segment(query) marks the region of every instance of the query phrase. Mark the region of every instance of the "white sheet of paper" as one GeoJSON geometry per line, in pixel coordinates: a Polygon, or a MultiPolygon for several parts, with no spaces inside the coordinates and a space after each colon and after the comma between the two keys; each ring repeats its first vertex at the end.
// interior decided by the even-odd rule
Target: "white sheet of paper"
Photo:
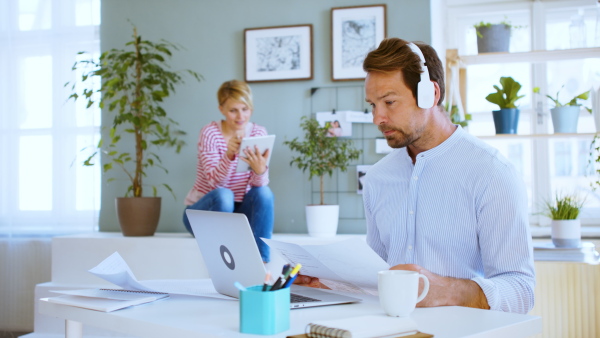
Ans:
{"type": "Polygon", "coordinates": [[[117,251],[115,252],[92,269],[88,270],[91,273],[124,289],[130,290],[159,291],[149,288],[138,282],[127,264],[117,251]]]}
{"type": "Polygon", "coordinates": [[[350,239],[329,244],[317,245],[300,245],[268,239],[263,239],[267,244],[291,264],[302,263],[300,273],[314,277],[348,283],[363,289],[377,289],[377,271],[389,270],[389,265],[370,248],[364,240],[357,238],[350,239]]]}
{"type": "Polygon", "coordinates": [[[132,292],[117,291],[108,289],[101,289],[95,288],[93,289],[62,290],[49,290],[52,292],[61,294],[85,297],[94,298],[98,298],[116,300],[123,300],[127,301],[134,300],[143,300],[152,301],[169,296],[167,294],[153,293],[146,293],[135,290],[132,292]]]}
{"type": "Polygon", "coordinates": [[[151,280],[140,282],[136,278],[127,264],[117,251],[95,267],[87,271],[124,289],[131,290],[139,290],[159,292],[216,298],[223,299],[236,299],[221,294],[216,291],[210,279],[192,280],[151,280]]]}
{"type": "Polygon", "coordinates": [[[303,247],[299,245],[291,243],[283,242],[271,239],[261,238],[271,249],[275,250],[290,264],[295,265],[299,263],[302,265],[300,272],[304,275],[333,280],[342,280],[341,277],[336,274],[317,259],[303,247]]]}

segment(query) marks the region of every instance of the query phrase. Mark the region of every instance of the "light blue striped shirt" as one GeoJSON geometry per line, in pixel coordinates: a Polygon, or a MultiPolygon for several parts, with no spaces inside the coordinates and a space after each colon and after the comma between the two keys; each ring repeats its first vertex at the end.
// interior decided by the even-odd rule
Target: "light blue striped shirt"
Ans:
{"type": "Polygon", "coordinates": [[[523,182],[513,167],[497,150],[471,135],[458,126],[455,132],[439,146],[419,154],[414,165],[405,148],[396,149],[371,167],[366,174],[363,189],[363,195],[367,225],[367,242],[378,254],[392,266],[400,264],[417,264],[438,275],[472,280],[479,284],[486,296],[490,309],[509,312],[526,313],[533,307],[535,279],[531,235],[529,230],[527,196],[523,182]]]}

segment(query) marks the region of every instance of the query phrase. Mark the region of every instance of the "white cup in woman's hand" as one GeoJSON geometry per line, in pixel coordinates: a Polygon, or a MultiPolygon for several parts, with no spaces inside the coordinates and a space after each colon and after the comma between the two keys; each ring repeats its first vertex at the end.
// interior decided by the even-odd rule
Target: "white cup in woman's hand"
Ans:
{"type": "Polygon", "coordinates": [[[424,299],[428,293],[429,285],[429,281],[426,276],[414,271],[400,270],[385,270],[378,272],[378,290],[380,303],[385,312],[390,316],[399,317],[404,317],[409,316],[415,308],[417,303],[424,299]],[[419,279],[423,279],[424,283],[424,287],[420,295],[418,294],[419,284],[419,279]]]}

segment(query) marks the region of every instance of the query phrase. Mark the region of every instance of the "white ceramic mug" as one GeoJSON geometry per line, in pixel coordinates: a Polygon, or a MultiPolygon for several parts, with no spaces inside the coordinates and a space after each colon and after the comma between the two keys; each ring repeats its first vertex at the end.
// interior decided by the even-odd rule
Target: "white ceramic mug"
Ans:
{"type": "Polygon", "coordinates": [[[378,290],[380,303],[384,310],[389,316],[400,317],[404,317],[409,316],[411,312],[415,309],[417,303],[425,298],[429,289],[429,281],[427,277],[414,271],[400,270],[385,270],[378,272],[378,290]],[[419,279],[423,279],[424,287],[420,295],[418,293],[419,279]]]}

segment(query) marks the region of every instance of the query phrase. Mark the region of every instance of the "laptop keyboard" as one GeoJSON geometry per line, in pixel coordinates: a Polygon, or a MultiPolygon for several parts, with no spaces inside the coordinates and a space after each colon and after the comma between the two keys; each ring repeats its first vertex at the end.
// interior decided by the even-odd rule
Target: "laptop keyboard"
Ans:
{"type": "Polygon", "coordinates": [[[321,300],[304,296],[292,293],[290,295],[290,302],[293,303],[313,302],[316,302],[321,301],[321,300]]]}

